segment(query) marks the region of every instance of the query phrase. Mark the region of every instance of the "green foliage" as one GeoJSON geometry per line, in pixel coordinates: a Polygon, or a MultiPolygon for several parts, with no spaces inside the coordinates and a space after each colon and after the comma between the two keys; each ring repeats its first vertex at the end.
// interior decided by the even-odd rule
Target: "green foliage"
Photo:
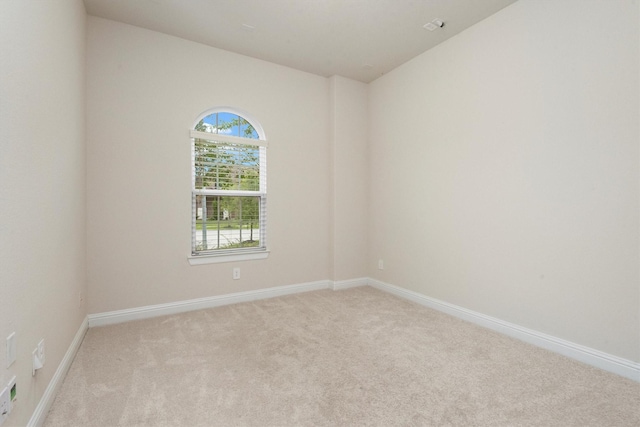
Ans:
{"type": "Polygon", "coordinates": [[[259,247],[259,240],[246,240],[241,242],[233,242],[222,245],[218,248],[206,248],[203,242],[196,245],[196,251],[202,251],[214,249],[234,249],[252,247],[259,247]]]}
{"type": "Polygon", "coordinates": [[[213,130],[213,133],[226,134],[233,136],[256,139],[258,138],[256,130],[247,120],[240,116],[228,113],[214,113],[204,118],[195,126],[195,130],[203,132],[209,132],[213,130]],[[229,133],[229,129],[237,129],[237,135],[233,132],[229,133]],[[226,120],[225,117],[231,118],[226,120]]]}
{"type": "Polygon", "coordinates": [[[246,240],[246,241],[235,243],[231,243],[220,247],[220,249],[233,249],[251,247],[258,247],[259,245],[259,241],[255,240],[246,240]]]}
{"type": "MultiPolygon", "coordinates": [[[[246,190],[255,191],[259,190],[259,146],[218,142],[212,136],[212,140],[195,139],[195,162],[196,188],[239,190],[246,190]]],[[[255,129],[243,118],[234,114],[235,118],[229,121],[222,121],[218,119],[219,113],[208,116],[197,124],[195,129],[202,132],[208,132],[224,134],[221,130],[226,130],[234,128],[238,129],[238,135],[249,139],[258,138],[255,129]],[[214,115],[216,126],[212,127],[210,123],[204,121],[214,115]]]]}

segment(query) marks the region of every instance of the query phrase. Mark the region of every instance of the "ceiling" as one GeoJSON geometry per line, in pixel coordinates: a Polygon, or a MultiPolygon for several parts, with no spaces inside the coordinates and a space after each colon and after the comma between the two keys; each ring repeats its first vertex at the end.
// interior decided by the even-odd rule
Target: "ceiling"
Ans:
{"type": "Polygon", "coordinates": [[[88,14],[141,27],[308,72],[327,77],[338,75],[367,83],[373,80],[507,6],[517,0],[83,0],[88,14]],[[429,32],[423,26],[436,19],[443,21],[444,27],[429,32]]]}

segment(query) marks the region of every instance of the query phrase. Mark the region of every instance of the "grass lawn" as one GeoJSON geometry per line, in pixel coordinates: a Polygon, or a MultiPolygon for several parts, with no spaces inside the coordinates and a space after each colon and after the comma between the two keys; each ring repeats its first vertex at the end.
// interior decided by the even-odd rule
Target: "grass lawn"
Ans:
{"type": "MultiPolygon", "coordinates": [[[[221,230],[225,230],[240,229],[240,223],[236,221],[220,221],[219,225],[221,230]]],[[[210,220],[212,221],[207,221],[206,226],[207,230],[218,230],[218,223],[214,220],[210,220]]],[[[202,221],[197,219],[196,224],[196,230],[202,230],[202,221]]],[[[250,224],[245,222],[242,227],[242,229],[250,229],[250,224]]],[[[254,229],[258,229],[258,222],[253,222],[254,229]]]]}

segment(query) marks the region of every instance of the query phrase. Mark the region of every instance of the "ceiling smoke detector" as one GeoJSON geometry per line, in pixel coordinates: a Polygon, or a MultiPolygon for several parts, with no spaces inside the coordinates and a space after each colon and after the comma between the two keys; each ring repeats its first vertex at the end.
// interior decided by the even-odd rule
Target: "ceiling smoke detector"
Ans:
{"type": "Polygon", "coordinates": [[[444,22],[438,19],[435,19],[425,25],[422,27],[428,30],[431,31],[437,30],[436,29],[444,27],[444,22]]]}

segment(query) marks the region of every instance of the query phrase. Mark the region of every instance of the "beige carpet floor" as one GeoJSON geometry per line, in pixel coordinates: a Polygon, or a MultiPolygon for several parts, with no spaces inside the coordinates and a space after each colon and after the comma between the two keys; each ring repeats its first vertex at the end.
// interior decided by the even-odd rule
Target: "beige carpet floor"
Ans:
{"type": "Polygon", "coordinates": [[[640,426],[640,384],[588,366],[368,287],[339,291],[325,290],[109,326],[89,330],[46,420],[45,426],[397,426],[640,426]]]}

